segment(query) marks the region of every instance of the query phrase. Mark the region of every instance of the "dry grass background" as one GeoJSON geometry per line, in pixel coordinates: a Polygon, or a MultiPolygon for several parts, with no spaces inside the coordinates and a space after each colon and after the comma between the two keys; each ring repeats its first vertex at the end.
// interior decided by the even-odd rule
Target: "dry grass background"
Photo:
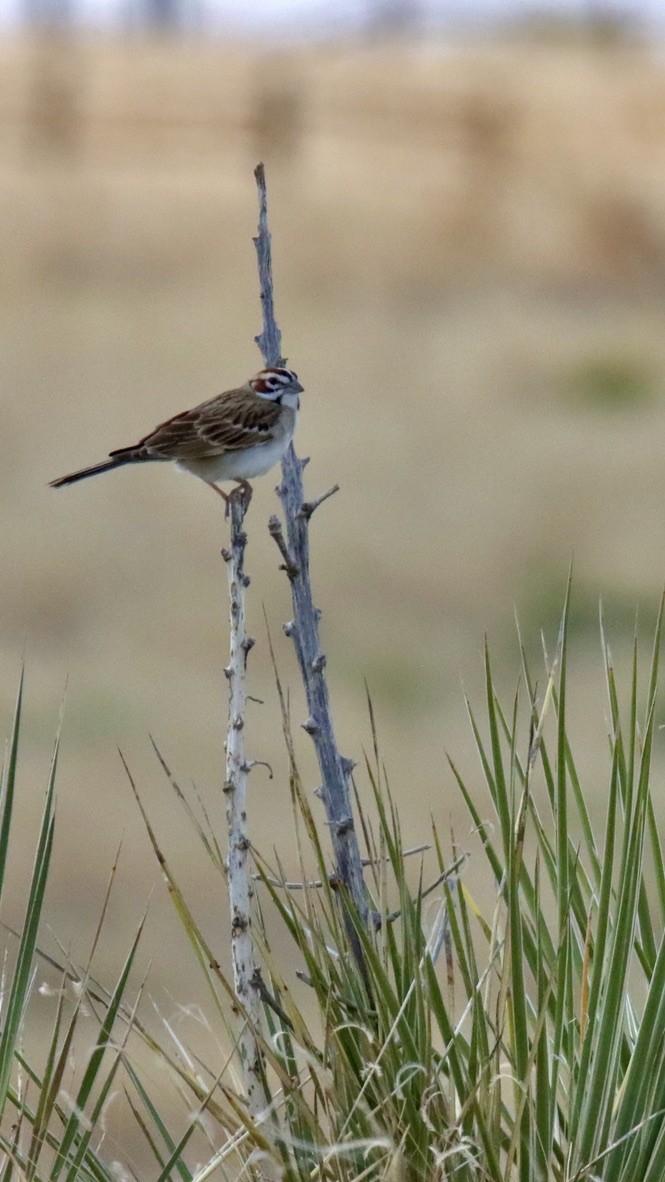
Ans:
{"type": "MultiPolygon", "coordinates": [[[[162,418],[245,378],[259,366],[252,338],[260,324],[252,236],[256,219],[252,167],[262,157],[268,167],[279,313],[289,359],[306,386],[298,449],[312,457],[307,484],[313,494],[338,480],[343,488],[313,522],[313,566],[341,746],[357,759],[368,740],[363,678],[371,684],[387,764],[409,841],[427,836],[429,814],[473,844],[444,759],[448,749],[473,768],[461,686],[480,696],[482,635],[487,629],[507,688],[518,674],[512,608],[516,607],[534,652],[541,624],[553,639],[570,556],[575,555],[574,666],[583,766],[601,790],[604,726],[595,611],[602,594],[620,655],[629,642],[636,603],[650,624],[665,575],[665,76],[660,48],[519,41],[426,46],[352,44],[275,52],[222,43],[6,40],[0,44],[0,376],[3,394],[0,593],[3,717],[8,720],[23,647],[26,651],[29,705],[22,781],[25,836],[38,811],[65,677],[69,676],[51,912],[54,930],[79,958],[86,952],[117,841],[125,840],[110,934],[125,944],[157,878],[115,749],[120,744],[200,912],[226,937],[226,900],[215,898],[149,746],[151,731],[184,785],[194,779],[219,822],[225,720],[226,584],[219,552],[227,531],[218,504],[203,486],[164,468],[128,470],[55,494],[46,481],[134,439],[162,418]]],[[[252,711],[249,752],[275,766],[272,784],[259,768],[252,783],[252,831],[262,850],[276,846],[292,866],[288,790],[261,608],[264,603],[297,720],[303,713],[293,656],[281,632],[289,597],[265,523],[276,505],[271,477],[257,485],[250,520],[251,622],[258,641],[251,660],[251,690],[267,704],[252,711]]],[[[159,954],[150,979],[156,993],[188,1001],[178,937],[158,883],[146,946],[159,954]]],[[[301,757],[310,788],[317,782],[305,735],[301,757]]]]}

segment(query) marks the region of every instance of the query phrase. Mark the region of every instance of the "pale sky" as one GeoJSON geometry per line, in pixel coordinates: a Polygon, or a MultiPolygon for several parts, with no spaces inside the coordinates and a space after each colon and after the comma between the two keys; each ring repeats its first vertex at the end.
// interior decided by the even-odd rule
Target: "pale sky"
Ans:
{"type": "MultiPolygon", "coordinates": [[[[259,28],[266,33],[282,31],[307,33],[364,24],[379,0],[198,0],[197,7],[204,10],[212,23],[240,28],[259,28]]],[[[563,15],[590,12],[616,12],[650,24],[665,26],[665,0],[412,0],[427,24],[450,21],[471,25],[483,20],[532,12],[546,12],[563,15]]],[[[68,0],[73,9],[84,20],[93,24],[113,23],[119,12],[140,11],[142,0],[68,0]]],[[[24,13],[31,0],[0,0],[0,23],[13,23],[24,13]]],[[[48,9],[50,0],[41,0],[44,9],[48,9]]]]}

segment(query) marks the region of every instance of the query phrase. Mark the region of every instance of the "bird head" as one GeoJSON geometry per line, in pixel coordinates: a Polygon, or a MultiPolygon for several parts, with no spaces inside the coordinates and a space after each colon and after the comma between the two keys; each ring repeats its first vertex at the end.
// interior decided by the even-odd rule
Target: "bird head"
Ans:
{"type": "Polygon", "coordinates": [[[298,395],[304,391],[296,373],[283,367],[269,367],[262,370],[249,380],[249,385],[255,394],[266,399],[291,406],[296,410],[299,406],[299,400],[298,395]]]}

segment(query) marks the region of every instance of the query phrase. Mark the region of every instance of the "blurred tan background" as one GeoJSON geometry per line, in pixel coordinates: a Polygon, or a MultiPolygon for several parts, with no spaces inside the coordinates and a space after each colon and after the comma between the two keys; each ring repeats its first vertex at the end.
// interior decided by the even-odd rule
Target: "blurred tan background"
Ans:
{"type": "MultiPolygon", "coordinates": [[[[253,339],[261,324],[252,237],[257,222],[253,166],[263,158],[268,174],[278,314],[289,360],[306,387],[297,449],[311,456],[306,485],[312,496],[338,480],[342,490],[312,520],[313,571],[340,745],[360,762],[369,738],[363,679],[374,696],[383,753],[409,842],[427,838],[430,813],[470,848],[474,841],[444,758],[453,752],[483,800],[464,708],[463,690],[482,702],[482,639],[488,631],[501,684],[511,696],[519,670],[514,610],[536,657],[541,626],[553,646],[570,557],[575,562],[571,718],[600,817],[605,789],[603,684],[596,621],[600,596],[622,669],[637,608],[646,634],[652,625],[665,571],[665,72],[662,45],[619,32],[523,28],[490,36],[366,37],[272,49],[222,38],[6,34],[0,45],[0,371],[2,410],[0,617],[2,717],[7,730],[23,650],[28,671],[19,826],[27,843],[40,807],[63,688],[68,677],[50,917],[55,932],[77,957],[85,957],[117,843],[125,842],[110,920],[109,973],[154,889],[146,946],[154,992],[178,1001],[189,994],[177,931],[116,752],[121,746],[194,905],[223,950],[227,902],[199,856],[150,748],[151,732],[184,788],[194,781],[220,826],[226,703],[227,581],[219,551],[228,533],[219,505],[203,485],[164,466],[125,470],[55,493],[46,481],[133,441],[162,419],[244,379],[261,366],[253,339]]],[[[272,762],[274,781],[258,768],[252,778],[251,827],[256,844],[294,869],[285,757],[262,616],[264,605],[297,721],[305,716],[293,653],[280,628],[289,613],[288,588],[266,528],[278,473],[257,483],[250,518],[250,690],[266,704],[253,707],[247,737],[251,756],[272,762]]],[[[308,789],[318,785],[308,738],[298,739],[308,789]]]]}

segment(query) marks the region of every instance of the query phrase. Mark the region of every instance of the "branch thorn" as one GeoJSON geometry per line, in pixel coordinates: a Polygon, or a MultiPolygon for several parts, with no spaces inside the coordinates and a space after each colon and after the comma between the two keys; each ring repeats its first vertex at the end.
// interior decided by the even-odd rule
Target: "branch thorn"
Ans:
{"type": "Polygon", "coordinates": [[[318,507],[325,501],[334,495],[340,488],[339,484],[336,484],[330,488],[313,500],[304,502],[295,516],[299,519],[309,520],[318,507]]]}

